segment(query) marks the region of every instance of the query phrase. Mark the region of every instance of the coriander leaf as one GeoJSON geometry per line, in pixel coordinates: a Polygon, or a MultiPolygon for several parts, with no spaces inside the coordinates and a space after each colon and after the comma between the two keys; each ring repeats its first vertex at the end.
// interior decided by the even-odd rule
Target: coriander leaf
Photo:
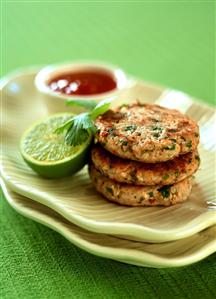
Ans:
{"type": "Polygon", "coordinates": [[[71,125],[67,131],[65,136],[65,140],[66,144],[73,146],[79,145],[86,141],[87,138],[91,135],[95,133],[96,129],[88,113],[83,113],[73,117],[71,125]]]}
{"type": "Polygon", "coordinates": [[[86,141],[86,140],[90,135],[93,136],[96,132],[96,128],[93,121],[100,115],[104,114],[108,110],[113,99],[106,99],[97,104],[93,101],[79,100],[68,100],[68,105],[78,105],[86,108],[91,109],[91,112],[82,113],[73,117],[64,124],[55,130],[55,133],[60,134],[64,134],[65,138],[65,143],[69,145],[74,146],[79,145],[86,141]]]}
{"type": "Polygon", "coordinates": [[[69,106],[79,106],[87,109],[91,111],[92,110],[97,106],[97,102],[92,100],[88,100],[76,99],[69,99],[66,101],[66,105],[69,106]]]}
{"type": "Polygon", "coordinates": [[[98,116],[103,114],[109,110],[111,102],[113,101],[113,98],[109,99],[106,99],[98,103],[96,107],[90,112],[90,116],[92,120],[95,120],[98,116]]]}
{"type": "Polygon", "coordinates": [[[164,186],[158,189],[158,190],[164,198],[168,198],[170,194],[170,190],[171,186],[169,185],[165,186],[164,186]]]}
{"type": "Polygon", "coordinates": [[[55,130],[54,133],[59,134],[65,134],[70,128],[73,122],[73,118],[70,119],[62,125],[55,130]]]}

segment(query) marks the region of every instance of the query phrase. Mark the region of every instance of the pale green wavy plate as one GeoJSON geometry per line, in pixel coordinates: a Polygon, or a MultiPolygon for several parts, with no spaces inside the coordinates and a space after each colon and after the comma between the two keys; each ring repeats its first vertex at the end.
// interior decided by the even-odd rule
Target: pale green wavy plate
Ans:
{"type": "Polygon", "coordinates": [[[2,181],[1,184],[6,198],[9,203],[16,211],[25,216],[47,226],[61,234],[73,244],[90,253],[99,256],[119,261],[130,264],[141,266],[158,268],[183,266],[191,264],[201,260],[213,253],[216,247],[216,225],[192,236],[181,240],[157,244],[153,244],[141,242],[137,242],[125,240],[102,234],[97,234],[83,229],[71,223],[51,209],[30,199],[24,197],[10,190],[2,181]]]}
{"type": "Polygon", "coordinates": [[[215,202],[215,152],[216,144],[214,136],[215,132],[215,113],[214,109],[195,102],[185,94],[155,86],[149,83],[137,81],[137,84],[130,89],[122,93],[121,98],[126,98],[130,100],[135,98],[144,101],[154,102],[159,97],[158,103],[171,107],[175,107],[189,115],[199,122],[201,130],[201,138],[202,142],[200,149],[202,163],[200,169],[196,175],[196,182],[189,200],[185,203],[169,207],[132,208],[120,206],[107,201],[95,191],[89,179],[86,168],[72,177],[68,177],[60,180],[47,180],[40,177],[27,166],[20,155],[18,145],[21,134],[32,122],[47,113],[43,103],[33,84],[36,70],[22,70],[9,76],[1,82],[1,91],[3,114],[2,119],[3,147],[2,154],[1,175],[11,190],[30,198],[51,208],[76,225],[93,232],[105,234],[119,235],[124,238],[153,242],[164,242],[188,237],[216,223],[216,210],[213,209],[215,202]]]}

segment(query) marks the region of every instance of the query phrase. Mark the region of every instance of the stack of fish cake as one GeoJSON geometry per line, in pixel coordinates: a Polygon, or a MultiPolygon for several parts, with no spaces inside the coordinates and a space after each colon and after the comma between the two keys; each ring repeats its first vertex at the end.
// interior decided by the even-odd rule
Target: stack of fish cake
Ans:
{"type": "Polygon", "coordinates": [[[188,197],[191,191],[193,181],[192,176],[197,170],[200,164],[200,160],[197,148],[199,141],[199,127],[194,121],[176,110],[166,108],[153,104],[142,104],[137,103],[130,105],[125,105],[110,111],[97,118],[95,124],[97,128],[96,143],[92,148],[91,153],[91,161],[89,167],[90,176],[95,187],[99,193],[109,200],[123,205],[134,206],[151,206],[162,205],[167,206],[185,201],[188,197]]]}

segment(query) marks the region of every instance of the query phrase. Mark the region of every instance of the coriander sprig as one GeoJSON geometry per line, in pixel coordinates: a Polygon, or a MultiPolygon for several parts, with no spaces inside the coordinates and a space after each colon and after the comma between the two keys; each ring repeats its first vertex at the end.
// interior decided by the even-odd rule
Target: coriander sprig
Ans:
{"type": "Polygon", "coordinates": [[[54,133],[60,134],[64,134],[65,143],[72,146],[80,145],[87,140],[90,135],[92,136],[96,133],[96,128],[94,124],[94,121],[98,116],[103,114],[109,110],[111,103],[113,99],[106,99],[98,103],[93,101],[81,100],[68,100],[66,105],[77,105],[86,108],[90,110],[90,112],[85,112],[75,116],[70,119],[65,123],[61,126],[56,129],[54,133]]]}

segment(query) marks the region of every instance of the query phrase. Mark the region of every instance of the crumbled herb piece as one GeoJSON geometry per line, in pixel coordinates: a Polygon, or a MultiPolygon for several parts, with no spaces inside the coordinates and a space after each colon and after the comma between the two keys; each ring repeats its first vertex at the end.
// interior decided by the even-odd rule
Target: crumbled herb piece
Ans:
{"type": "Polygon", "coordinates": [[[141,203],[144,199],[143,195],[142,197],[141,195],[139,198],[139,203],[141,203]]]}
{"type": "Polygon", "coordinates": [[[165,150],[174,150],[176,148],[175,144],[172,144],[172,145],[164,147],[165,150]]]}
{"type": "Polygon", "coordinates": [[[153,136],[157,138],[160,136],[160,133],[154,133],[153,136]]]}
{"type": "Polygon", "coordinates": [[[165,199],[166,198],[169,197],[170,193],[170,187],[172,186],[164,186],[158,189],[158,190],[162,195],[165,199]]]}
{"type": "Polygon", "coordinates": [[[134,132],[136,130],[137,126],[138,125],[128,125],[130,126],[126,126],[124,130],[125,131],[129,131],[134,132]]]}
{"type": "Polygon", "coordinates": [[[129,145],[128,144],[128,142],[124,140],[121,141],[121,142],[123,146],[129,145]]]}
{"type": "Polygon", "coordinates": [[[106,191],[109,192],[113,197],[113,194],[114,196],[113,191],[111,187],[106,187],[106,191]]]}
{"type": "Polygon", "coordinates": [[[130,173],[130,175],[133,183],[134,181],[134,184],[137,180],[136,170],[134,169],[132,169],[130,173]]]}
{"type": "Polygon", "coordinates": [[[169,177],[168,173],[167,175],[166,173],[163,177],[163,180],[167,180],[169,177]]]}
{"type": "Polygon", "coordinates": [[[149,192],[148,193],[149,197],[153,197],[153,192],[151,191],[149,192]]]}
{"type": "Polygon", "coordinates": [[[194,135],[195,137],[199,137],[199,134],[195,132],[194,135]]]}
{"type": "Polygon", "coordinates": [[[170,138],[171,141],[176,142],[176,139],[172,138],[170,138]]]}
{"type": "Polygon", "coordinates": [[[190,139],[186,144],[187,147],[190,148],[192,147],[192,141],[190,139]]]}
{"type": "Polygon", "coordinates": [[[157,123],[158,121],[159,123],[159,120],[154,118],[150,118],[151,120],[157,123]]]}
{"type": "Polygon", "coordinates": [[[177,132],[177,129],[171,128],[166,130],[169,131],[167,132],[173,133],[177,132]]]}
{"type": "Polygon", "coordinates": [[[116,128],[109,128],[108,131],[109,134],[114,137],[116,136],[115,129],[116,128]]]}
{"type": "Polygon", "coordinates": [[[175,176],[176,178],[179,177],[180,173],[181,172],[177,169],[175,172],[175,176]]]}
{"type": "Polygon", "coordinates": [[[196,161],[197,159],[200,163],[200,158],[197,154],[195,157],[196,161]]]}
{"type": "Polygon", "coordinates": [[[173,187],[171,190],[172,195],[173,194],[176,194],[177,193],[177,189],[173,187]]]}
{"type": "Polygon", "coordinates": [[[157,131],[162,132],[163,130],[163,128],[159,126],[151,126],[151,130],[153,131],[157,131]]]}

